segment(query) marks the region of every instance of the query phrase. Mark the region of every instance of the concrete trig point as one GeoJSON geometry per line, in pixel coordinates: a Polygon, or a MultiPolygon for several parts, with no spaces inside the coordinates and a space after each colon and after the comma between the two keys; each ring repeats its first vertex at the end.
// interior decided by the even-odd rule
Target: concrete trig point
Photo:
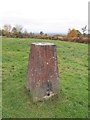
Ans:
{"type": "Polygon", "coordinates": [[[33,100],[33,101],[37,101],[41,100],[46,99],[56,94],[59,90],[59,85],[60,87],[59,81],[58,64],[57,60],[56,45],[52,43],[48,43],[45,42],[41,43],[32,43],[30,49],[29,60],[28,64],[27,81],[27,88],[30,92],[32,96],[33,100]]]}

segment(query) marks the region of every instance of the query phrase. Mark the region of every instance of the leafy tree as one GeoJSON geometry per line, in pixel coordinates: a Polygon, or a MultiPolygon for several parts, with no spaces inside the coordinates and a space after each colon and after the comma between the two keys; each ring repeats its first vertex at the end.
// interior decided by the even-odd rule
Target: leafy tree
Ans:
{"type": "Polygon", "coordinates": [[[40,31],[40,35],[42,36],[44,34],[43,31],[40,31]]]}
{"type": "Polygon", "coordinates": [[[5,24],[3,27],[3,34],[8,37],[10,36],[11,26],[10,24],[5,24]]]}
{"type": "Polygon", "coordinates": [[[47,33],[45,33],[45,36],[47,36],[47,33]]]}
{"type": "Polygon", "coordinates": [[[12,30],[12,35],[13,37],[17,37],[18,33],[16,27],[13,27],[12,30]]]}
{"type": "Polygon", "coordinates": [[[78,30],[77,29],[78,37],[81,37],[82,35],[80,31],[78,30]]]}
{"type": "Polygon", "coordinates": [[[0,36],[2,36],[2,30],[0,28],[0,36]]]}
{"type": "Polygon", "coordinates": [[[67,35],[67,38],[78,37],[82,36],[81,35],[80,31],[75,29],[71,29],[73,30],[69,29],[69,31],[67,35]]]}

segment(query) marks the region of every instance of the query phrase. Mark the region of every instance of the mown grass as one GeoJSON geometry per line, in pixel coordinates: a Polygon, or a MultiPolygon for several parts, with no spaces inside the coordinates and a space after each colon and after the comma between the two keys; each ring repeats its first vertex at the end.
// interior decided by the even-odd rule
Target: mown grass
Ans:
{"type": "Polygon", "coordinates": [[[3,48],[2,51],[3,56],[2,59],[2,83],[3,87],[2,92],[3,90],[3,95],[2,100],[3,98],[2,104],[3,118],[69,118],[87,118],[88,116],[88,45],[86,44],[57,41],[34,39],[22,39],[16,38],[18,39],[12,38],[3,38],[2,41],[3,48]],[[30,94],[29,93],[26,89],[26,80],[27,70],[28,60],[30,48],[30,43],[35,42],[43,42],[41,41],[47,42],[51,42],[56,44],[57,48],[58,63],[59,69],[60,87],[60,91],[57,96],[49,100],[44,102],[32,103],[30,94]]]}

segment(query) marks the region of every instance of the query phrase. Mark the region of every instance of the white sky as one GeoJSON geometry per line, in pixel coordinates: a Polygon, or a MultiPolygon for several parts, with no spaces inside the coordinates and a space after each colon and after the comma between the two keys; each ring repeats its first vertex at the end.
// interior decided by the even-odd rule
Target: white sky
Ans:
{"type": "Polygon", "coordinates": [[[18,24],[22,25],[25,28],[30,32],[38,32],[43,31],[44,33],[53,32],[63,33],[67,33],[69,28],[75,28],[79,30],[86,25],[88,25],[88,0],[0,0],[0,27],[4,25],[5,24],[11,24],[12,26],[18,24]]]}

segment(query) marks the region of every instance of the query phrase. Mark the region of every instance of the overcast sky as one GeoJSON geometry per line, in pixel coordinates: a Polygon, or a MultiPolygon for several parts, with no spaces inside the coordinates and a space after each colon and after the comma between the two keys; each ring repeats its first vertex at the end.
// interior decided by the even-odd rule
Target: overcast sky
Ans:
{"type": "Polygon", "coordinates": [[[5,24],[10,24],[13,26],[17,24],[19,24],[21,25],[30,32],[38,32],[42,31],[45,33],[51,32],[56,33],[67,33],[69,28],[75,28],[79,30],[86,25],[88,25],[88,0],[0,0],[0,27],[4,25],[5,24]]]}

